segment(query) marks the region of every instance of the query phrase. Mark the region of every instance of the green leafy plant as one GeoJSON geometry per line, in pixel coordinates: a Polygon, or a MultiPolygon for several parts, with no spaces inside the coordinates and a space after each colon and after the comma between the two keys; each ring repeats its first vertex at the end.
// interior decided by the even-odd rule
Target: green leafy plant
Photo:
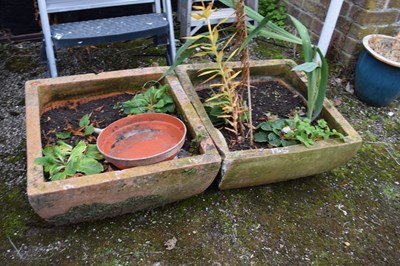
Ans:
{"type": "MultiPolygon", "coordinates": [[[[264,17],[260,14],[249,7],[245,6],[245,14],[258,23],[256,27],[248,23],[247,26],[250,34],[242,43],[239,49],[234,50],[228,57],[228,61],[237,53],[241,52],[253,38],[260,36],[274,39],[303,46],[304,63],[293,68],[293,70],[305,72],[308,78],[307,95],[307,116],[310,121],[315,119],[321,112],[328,82],[328,67],[327,62],[319,48],[311,44],[307,29],[295,17],[289,16],[297,30],[300,37],[293,34],[273,22],[270,17],[264,17]]],[[[210,55],[213,50],[216,59],[222,59],[223,53],[215,49],[215,47],[222,48],[222,52],[231,40],[230,38],[225,44],[221,43],[215,43],[213,48],[209,46],[204,46],[200,41],[207,39],[211,40],[218,36],[218,31],[217,27],[211,28],[210,23],[207,22],[209,31],[189,38],[187,41],[177,52],[175,63],[164,73],[160,80],[173,71],[177,65],[181,63],[194,52],[195,49],[201,48],[204,51],[198,52],[198,56],[210,55]]],[[[219,93],[216,97],[209,99],[210,104],[208,109],[210,114],[216,115],[221,112],[225,113],[229,112],[229,102],[219,93]],[[219,98],[228,108],[215,108],[220,103],[213,101],[219,98]]],[[[203,10],[203,14],[196,14],[194,18],[205,19],[211,15],[212,11],[210,4],[207,8],[203,5],[197,9],[203,10]]],[[[222,74],[221,70],[205,69],[201,74],[212,74],[214,78],[222,74]]],[[[224,4],[235,9],[237,4],[240,0],[219,0],[224,4]]],[[[226,119],[231,115],[224,117],[224,115],[215,116],[226,119]]],[[[242,118],[246,112],[241,112],[242,118]]],[[[240,121],[236,115],[236,121],[240,121]]],[[[227,20],[223,20],[220,24],[225,22],[227,20]]],[[[214,119],[214,123],[219,121],[214,119]]],[[[237,72],[233,75],[238,75],[237,72]]],[[[237,131],[237,128],[232,130],[237,131]]],[[[234,38],[235,34],[231,37],[234,38]]]]}
{"type": "MultiPolygon", "coordinates": [[[[321,112],[328,82],[328,77],[329,73],[327,61],[317,46],[312,45],[308,32],[305,26],[295,18],[289,15],[299,34],[300,38],[280,27],[271,21],[269,17],[264,17],[260,14],[252,9],[246,6],[246,15],[254,20],[258,23],[258,27],[248,24],[250,34],[247,39],[243,42],[242,47],[246,46],[254,37],[259,36],[275,39],[296,44],[302,45],[303,49],[304,63],[294,68],[293,70],[304,71],[306,74],[308,79],[307,102],[307,116],[310,120],[314,120],[321,112]]],[[[221,0],[219,1],[230,7],[234,8],[237,0],[221,0]]]]}
{"type": "Polygon", "coordinates": [[[243,100],[241,95],[238,91],[239,81],[234,81],[241,71],[236,71],[227,64],[233,56],[237,54],[239,47],[228,54],[227,49],[231,44],[236,35],[235,33],[227,41],[221,41],[219,37],[219,26],[226,22],[227,18],[221,21],[212,28],[211,17],[212,13],[215,12],[211,3],[206,7],[203,2],[201,6],[193,7],[202,12],[191,15],[196,19],[204,19],[208,30],[208,34],[202,34],[190,37],[187,39],[196,42],[187,48],[192,49],[200,48],[200,51],[194,54],[195,57],[211,56],[216,62],[216,66],[211,66],[200,70],[199,76],[210,76],[202,83],[206,83],[214,79],[219,78],[221,82],[211,85],[212,88],[219,88],[216,93],[206,100],[205,105],[215,114],[219,113],[218,118],[222,118],[228,126],[226,129],[232,131],[236,137],[236,142],[238,142],[238,134],[244,135],[243,115],[249,110],[243,100]]]}
{"type": "Polygon", "coordinates": [[[259,0],[259,4],[258,9],[259,13],[264,17],[266,17],[278,26],[283,27],[286,25],[285,21],[287,17],[286,12],[286,7],[284,3],[277,0],[259,0]]]}
{"type": "Polygon", "coordinates": [[[43,166],[45,172],[49,173],[49,177],[52,181],[65,179],[80,173],[87,175],[100,173],[104,170],[102,164],[98,161],[104,158],[99,152],[95,144],[87,144],[83,141],[81,141],[74,147],[71,146],[60,140],[59,140],[56,145],[44,148],[42,152],[44,156],[40,158],[35,159],[35,163],[43,166]]]}
{"type": "Polygon", "coordinates": [[[168,84],[164,84],[158,88],[154,86],[152,86],[144,92],[136,94],[133,99],[122,103],[122,108],[124,113],[127,114],[155,113],[171,113],[175,111],[175,106],[173,98],[168,93],[168,84]]]}
{"type": "Polygon", "coordinates": [[[71,135],[80,136],[86,136],[89,140],[90,141],[95,141],[95,137],[91,135],[94,133],[95,129],[95,125],[97,125],[97,121],[90,121],[90,118],[91,114],[86,114],[80,119],[79,124],[80,125],[76,128],[75,129],[67,119],[66,122],[66,131],[57,132],[56,135],[57,139],[63,140],[71,137],[71,135]]]}
{"type": "Polygon", "coordinates": [[[334,129],[331,130],[328,126],[327,122],[323,119],[319,119],[316,123],[316,125],[312,125],[310,119],[306,118],[301,118],[296,114],[293,119],[280,119],[273,121],[269,121],[261,123],[255,128],[258,130],[254,137],[255,142],[266,142],[275,147],[295,145],[302,142],[307,148],[314,144],[318,140],[326,140],[332,137],[338,137],[344,141],[345,141],[344,135],[334,129]]]}
{"type": "Polygon", "coordinates": [[[223,118],[220,117],[223,116],[223,111],[221,106],[217,105],[204,105],[204,107],[208,115],[208,116],[215,127],[220,127],[224,125],[225,123],[225,122],[223,118]]]}
{"type": "Polygon", "coordinates": [[[62,131],[60,132],[56,132],[56,135],[57,139],[63,140],[67,139],[71,137],[72,133],[68,131],[62,131]]]}
{"type": "Polygon", "coordinates": [[[259,124],[256,128],[257,132],[254,136],[254,142],[264,142],[268,143],[273,147],[284,147],[294,145],[300,143],[300,141],[287,139],[285,138],[284,129],[291,128],[289,127],[293,125],[293,121],[286,119],[279,119],[277,120],[264,122],[259,124]]]}
{"type": "Polygon", "coordinates": [[[334,129],[329,129],[327,122],[323,119],[319,119],[316,125],[313,126],[310,119],[306,118],[302,119],[296,114],[293,121],[293,127],[291,131],[286,132],[285,137],[289,139],[295,139],[303,143],[307,147],[308,147],[314,144],[316,140],[322,140],[320,139],[326,140],[332,137],[339,137],[342,141],[347,141],[342,133],[338,132],[334,129]]]}
{"type": "Polygon", "coordinates": [[[79,123],[79,127],[82,128],[83,131],[85,136],[86,136],[90,135],[94,133],[94,127],[92,123],[90,121],[90,116],[92,115],[86,114],[80,119],[79,123]]]}

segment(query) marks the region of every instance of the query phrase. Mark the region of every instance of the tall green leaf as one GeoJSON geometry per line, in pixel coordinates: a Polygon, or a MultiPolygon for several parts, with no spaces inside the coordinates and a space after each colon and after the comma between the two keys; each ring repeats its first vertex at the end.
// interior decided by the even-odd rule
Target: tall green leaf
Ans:
{"type": "Polygon", "coordinates": [[[302,40],[304,56],[306,62],[312,62],[314,58],[313,53],[313,51],[311,41],[309,36],[308,31],[304,25],[299,21],[295,18],[293,16],[289,15],[289,16],[298,32],[302,40]]]}
{"type": "Polygon", "coordinates": [[[258,25],[257,27],[253,29],[247,37],[242,44],[240,48],[240,51],[242,51],[252,39],[258,35],[258,34],[264,27],[267,23],[269,21],[267,17],[265,17],[258,25]]]}
{"type": "MultiPolygon", "coordinates": [[[[313,116],[315,105],[315,101],[318,97],[318,92],[320,81],[321,71],[319,67],[316,67],[312,72],[306,72],[308,78],[307,101],[307,116],[310,120],[313,116]]],[[[304,59],[306,63],[310,63],[314,61],[314,51],[313,47],[311,43],[310,37],[306,28],[302,23],[292,16],[289,16],[297,30],[302,40],[302,44],[304,55],[304,59]]]]}
{"type": "Polygon", "coordinates": [[[328,64],[325,58],[319,48],[317,48],[317,51],[320,57],[321,63],[321,74],[319,83],[318,92],[317,96],[315,100],[315,104],[312,119],[313,120],[319,115],[323,107],[324,97],[325,99],[328,84],[329,72],[328,64]]]}

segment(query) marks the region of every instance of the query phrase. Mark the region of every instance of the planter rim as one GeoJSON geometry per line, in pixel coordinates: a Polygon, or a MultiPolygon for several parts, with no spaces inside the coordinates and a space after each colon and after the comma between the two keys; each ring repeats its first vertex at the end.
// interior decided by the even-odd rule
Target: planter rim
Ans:
{"type": "Polygon", "coordinates": [[[374,37],[379,37],[388,39],[392,39],[393,40],[397,38],[391,36],[380,34],[371,34],[366,36],[362,40],[364,48],[373,56],[373,57],[382,62],[398,68],[400,68],[400,62],[397,62],[389,59],[383,56],[376,52],[371,48],[369,44],[369,40],[374,37]]]}

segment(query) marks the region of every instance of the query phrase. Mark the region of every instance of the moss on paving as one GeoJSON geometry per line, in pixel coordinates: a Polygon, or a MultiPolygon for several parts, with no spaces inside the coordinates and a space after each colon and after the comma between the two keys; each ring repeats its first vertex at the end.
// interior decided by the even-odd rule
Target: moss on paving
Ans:
{"type": "MultiPolygon", "coordinates": [[[[332,100],[341,100],[337,107],[362,136],[364,140],[361,150],[345,165],[323,174],[291,181],[245,189],[218,191],[215,184],[203,194],[153,210],[135,213],[94,222],[55,227],[44,222],[30,209],[24,187],[8,185],[0,179],[1,220],[0,227],[0,265],[80,265],[85,264],[100,265],[280,265],[314,264],[319,265],[399,265],[400,231],[400,185],[399,168],[400,156],[399,127],[400,115],[398,101],[386,108],[367,107],[342,88],[347,84],[342,84],[337,88],[331,88],[328,93],[332,100]],[[178,241],[172,250],[165,249],[164,242],[175,237],[178,241]]],[[[6,160],[11,163],[21,160],[18,151],[6,160]]],[[[65,65],[70,62],[64,58],[65,65]]]]}
{"type": "MultiPolygon", "coordinates": [[[[24,238],[17,238],[16,244],[25,260],[29,261],[42,256],[48,264],[72,265],[86,262],[102,265],[147,265],[159,262],[163,265],[193,264],[200,265],[216,263],[236,265],[245,265],[253,263],[261,265],[267,262],[276,265],[282,264],[313,263],[318,265],[333,264],[337,265],[370,263],[376,265],[386,263],[395,264],[398,260],[399,239],[397,235],[400,222],[398,165],[389,158],[384,145],[364,144],[360,152],[346,165],[327,173],[298,180],[253,188],[224,191],[218,191],[214,186],[201,195],[151,211],[141,212],[95,222],[61,227],[49,227],[45,224],[27,227],[22,221],[19,225],[24,233],[24,238]],[[174,237],[178,240],[175,249],[165,250],[164,242],[174,237]]],[[[4,242],[1,247],[5,253],[10,250],[12,261],[17,265],[20,260],[11,247],[4,242]]],[[[22,214],[21,220],[26,221],[35,218],[22,214]]]]}

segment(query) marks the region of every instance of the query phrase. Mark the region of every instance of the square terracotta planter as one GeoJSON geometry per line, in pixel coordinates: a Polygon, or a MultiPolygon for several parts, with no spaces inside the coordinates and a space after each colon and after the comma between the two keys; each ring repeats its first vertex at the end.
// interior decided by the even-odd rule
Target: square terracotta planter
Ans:
{"type": "MultiPolygon", "coordinates": [[[[322,117],[328,122],[329,126],[345,134],[348,141],[346,143],[339,140],[331,139],[324,141],[319,141],[313,146],[308,148],[301,144],[287,147],[278,148],[245,150],[232,152],[228,150],[226,143],[220,133],[214,127],[197,95],[196,90],[202,89],[199,85],[202,81],[197,76],[198,70],[210,64],[179,65],[176,72],[184,88],[217,147],[223,159],[220,174],[219,189],[227,189],[254,186],[308,176],[328,171],[345,163],[357,152],[361,145],[362,139],[358,134],[337,110],[325,99],[322,117]]],[[[296,64],[290,60],[269,60],[252,62],[251,73],[251,79],[272,79],[281,80],[304,95],[307,90],[305,76],[290,69],[296,64]]],[[[239,67],[239,63],[233,63],[233,67],[239,67]]]]}
{"type": "Polygon", "coordinates": [[[88,101],[100,97],[104,97],[113,93],[122,93],[135,87],[141,86],[147,81],[156,80],[165,72],[167,68],[158,67],[129,70],[81,75],[30,81],[26,82],[26,114],[27,136],[27,190],[30,203],[37,214],[49,222],[57,224],[72,223],[108,217],[155,207],[186,198],[201,193],[213,182],[220,168],[221,158],[209,135],[182,88],[177,78],[173,76],[169,76],[162,81],[169,84],[177,107],[181,112],[189,133],[194,138],[200,134],[204,136],[200,144],[200,155],[172,160],[145,166],[87,176],[77,177],[56,181],[46,181],[44,175],[42,166],[34,164],[34,159],[42,156],[40,116],[45,111],[54,105],[62,106],[68,101],[88,101]]]}

